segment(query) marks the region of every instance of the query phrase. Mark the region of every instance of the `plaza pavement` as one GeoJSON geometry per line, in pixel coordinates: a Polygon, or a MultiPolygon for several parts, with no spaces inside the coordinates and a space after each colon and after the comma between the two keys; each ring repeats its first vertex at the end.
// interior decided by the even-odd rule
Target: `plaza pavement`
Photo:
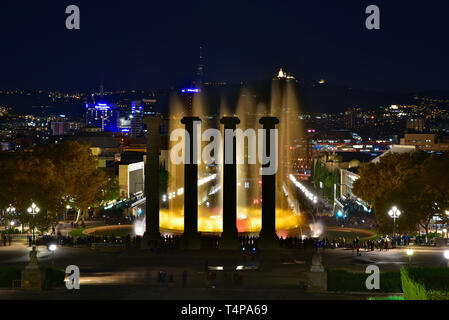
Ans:
{"type": "MultiPolygon", "coordinates": [[[[54,259],[55,265],[64,268],[69,265],[78,265],[81,272],[81,290],[71,291],[61,288],[38,293],[18,291],[7,289],[0,290],[0,299],[169,299],[345,299],[365,299],[374,294],[364,295],[310,294],[300,289],[300,282],[305,281],[304,274],[310,267],[313,250],[281,249],[277,253],[261,252],[259,257],[245,256],[240,252],[202,251],[178,251],[158,254],[131,248],[118,253],[106,253],[87,248],[58,247],[54,259]],[[223,267],[224,271],[217,271],[217,285],[215,289],[207,288],[205,266],[207,261],[209,267],[223,267]],[[243,276],[243,284],[239,286],[234,285],[232,279],[236,266],[252,266],[255,270],[239,271],[243,276]],[[157,277],[160,270],[174,277],[174,288],[158,284],[157,277]],[[187,288],[182,288],[182,274],[185,269],[187,273],[187,288]]],[[[328,249],[321,251],[324,267],[334,269],[344,269],[363,273],[368,265],[375,264],[380,267],[381,272],[398,270],[409,262],[404,248],[385,251],[361,252],[362,256],[356,256],[351,250],[337,249],[328,249]]],[[[15,243],[9,247],[0,247],[0,266],[11,266],[24,267],[29,260],[28,256],[30,249],[23,243],[15,243]]],[[[411,265],[430,266],[448,265],[443,256],[444,248],[420,248],[415,248],[411,265]]],[[[41,245],[38,255],[39,263],[52,264],[52,253],[41,245]]]]}

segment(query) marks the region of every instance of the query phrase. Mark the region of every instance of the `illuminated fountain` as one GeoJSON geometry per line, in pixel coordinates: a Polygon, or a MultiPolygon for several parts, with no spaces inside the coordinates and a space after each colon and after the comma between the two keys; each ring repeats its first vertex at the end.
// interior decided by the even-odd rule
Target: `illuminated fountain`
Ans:
{"type": "Polygon", "coordinates": [[[145,232],[146,222],[145,218],[143,219],[139,219],[135,221],[133,227],[134,225],[134,235],[139,236],[143,236],[145,232]]]}
{"type": "MultiPolygon", "coordinates": [[[[182,118],[186,116],[192,116],[199,117],[202,121],[202,131],[211,128],[220,128],[219,121],[223,116],[237,116],[240,120],[238,127],[244,131],[249,128],[258,130],[262,128],[259,120],[265,116],[276,116],[279,120],[277,127],[279,131],[279,164],[276,176],[276,194],[275,227],[279,236],[286,236],[302,228],[309,228],[298,206],[298,202],[291,189],[293,185],[288,177],[293,173],[292,164],[295,160],[291,151],[295,139],[301,137],[301,131],[297,115],[300,108],[296,98],[294,82],[291,78],[277,78],[273,81],[270,107],[266,106],[257,101],[248,90],[243,89],[238,102],[235,114],[228,112],[223,107],[218,118],[212,119],[205,117],[203,97],[200,91],[193,88],[191,92],[185,91],[181,94],[191,94],[188,107],[186,107],[186,96],[171,97],[170,110],[168,128],[169,133],[176,129],[183,129],[182,118]]],[[[261,231],[262,213],[262,177],[259,172],[261,163],[249,164],[247,153],[248,145],[237,144],[237,155],[246,157],[243,164],[237,166],[237,207],[236,211],[238,232],[257,233],[261,231]]],[[[223,165],[211,166],[204,163],[200,160],[198,164],[198,192],[197,196],[198,210],[198,232],[219,234],[223,231],[223,165]]],[[[169,161],[168,165],[169,177],[168,190],[166,194],[161,195],[161,207],[159,215],[159,224],[161,232],[169,231],[180,233],[184,230],[185,198],[184,182],[185,176],[185,166],[181,164],[176,165],[169,161]]],[[[180,141],[173,141],[168,143],[170,149],[180,141]]],[[[136,225],[135,229],[137,233],[141,225],[136,225]]],[[[204,145],[204,141],[199,144],[204,145]]]]}
{"type": "Polygon", "coordinates": [[[318,237],[322,236],[323,232],[324,232],[324,228],[322,224],[318,222],[315,222],[309,225],[310,231],[310,236],[314,238],[318,238],[318,237]]]}

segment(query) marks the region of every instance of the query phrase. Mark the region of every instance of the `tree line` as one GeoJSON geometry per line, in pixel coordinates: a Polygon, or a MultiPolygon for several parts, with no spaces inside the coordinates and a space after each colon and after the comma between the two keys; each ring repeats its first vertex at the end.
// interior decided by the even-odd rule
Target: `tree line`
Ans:
{"type": "Polygon", "coordinates": [[[105,202],[119,198],[119,187],[117,179],[97,166],[97,159],[92,153],[89,145],[72,141],[68,141],[61,144],[55,144],[36,148],[30,152],[0,152],[0,208],[7,220],[15,219],[24,224],[32,223],[37,228],[43,230],[57,223],[59,215],[69,206],[77,211],[77,221],[85,219],[89,208],[102,206],[105,202]],[[40,209],[39,213],[33,218],[26,210],[34,202],[40,209]],[[14,214],[8,214],[6,209],[12,205],[16,210],[14,214]]]}
{"type": "Polygon", "coordinates": [[[396,223],[399,232],[415,232],[421,227],[425,229],[427,234],[432,218],[436,216],[447,222],[449,218],[446,213],[449,208],[449,154],[430,154],[423,151],[417,151],[409,153],[395,153],[381,157],[379,163],[365,163],[360,170],[360,178],[353,183],[353,193],[357,196],[373,205],[375,215],[379,225],[379,232],[391,232],[393,227],[392,219],[387,212],[395,205],[402,213],[396,223]]]}

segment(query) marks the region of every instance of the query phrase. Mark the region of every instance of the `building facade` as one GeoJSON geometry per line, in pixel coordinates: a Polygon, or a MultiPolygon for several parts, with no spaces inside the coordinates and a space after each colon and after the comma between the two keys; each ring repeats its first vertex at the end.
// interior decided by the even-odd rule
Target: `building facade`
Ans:
{"type": "Polygon", "coordinates": [[[93,126],[99,128],[103,131],[108,132],[119,132],[119,117],[120,113],[117,107],[103,103],[99,103],[94,105],[90,104],[86,104],[86,126],[93,126]]]}

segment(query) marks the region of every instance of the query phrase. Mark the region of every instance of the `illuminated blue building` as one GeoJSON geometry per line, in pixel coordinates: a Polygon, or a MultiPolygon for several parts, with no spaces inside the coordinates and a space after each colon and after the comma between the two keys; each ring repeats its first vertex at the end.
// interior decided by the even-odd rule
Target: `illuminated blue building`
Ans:
{"type": "Polygon", "coordinates": [[[131,113],[131,134],[134,138],[135,137],[143,135],[143,126],[144,110],[144,106],[138,102],[134,101],[132,102],[131,113]]]}
{"type": "Polygon", "coordinates": [[[105,103],[99,103],[95,105],[86,104],[86,126],[93,126],[101,129],[106,132],[119,132],[119,111],[117,107],[109,105],[105,103]]]}

